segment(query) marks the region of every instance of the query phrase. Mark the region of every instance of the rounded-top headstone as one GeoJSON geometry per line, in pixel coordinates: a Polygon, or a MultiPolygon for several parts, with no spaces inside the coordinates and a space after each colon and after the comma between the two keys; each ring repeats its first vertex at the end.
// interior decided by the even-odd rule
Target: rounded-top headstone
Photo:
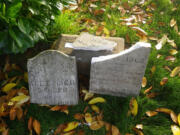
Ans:
{"type": "Polygon", "coordinates": [[[30,95],[30,99],[31,103],[45,104],[54,105],[74,105],[78,103],[78,89],[77,72],[76,61],[75,57],[71,57],[60,52],[55,50],[49,50],[42,52],[33,58],[29,59],[27,64],[28,70],[28,76],[30,95]]]}

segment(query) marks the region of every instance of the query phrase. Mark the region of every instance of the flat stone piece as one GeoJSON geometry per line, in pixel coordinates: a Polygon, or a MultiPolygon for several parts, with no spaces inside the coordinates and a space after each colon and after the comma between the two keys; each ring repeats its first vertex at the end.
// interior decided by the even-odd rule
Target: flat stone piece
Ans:
{"type": "Polygon", "coordinates": [[[135,45],[128,49],[117,54],[109,55],[107,56],[93,57],[91,62],[90,83],[90,92],[94,93],[110,95],[117,96],[125,97],[126,96],[136,96],[140,93],[142,79],[144,75],[150,51],[151,45],[148,43],[139,42],[135,44],[135,45]]]}
{"type": "Polygon", "coordinates": [[[41,53],[33,58],[29,59],[27,64],[28,70],[28,75],[30,94],[31,100],[30,98],[31,103],[43,104],[56,105],[74,105],[78,103],[78,89],[77,72],[76,61],[75,57],[71,57],[64,54],[58,51],[54,50],[48,50],[41,53]]]}
{"type": "Polygon", "coordinates": [[[123,50],[124,50],[125,46],[124,44],[124,40],[123,38],[115,37],[100,37],[106,40],[112,41],[117,43],[117,46],[114,47],[114,51],[113,49],[112,51],[108,50],[92,51],[88,50],[76,50],[72,48],[69,48],[65,47],[65,44],[68,43],[72,43],[80,36],[78,35],[74,35],[62,34],[62,36],[53,44],[52,49],[58,50],[66,54],[71,56],[75,56],[77,61],[78,73],[79,74],[81,74],[89,76],[90,74],[90,66],[92,57],[104,56],[105,55],[116,54],[123,50]]]}
{"type": "Polygon", "coordinates": [[[108,50],[112,51],[117,44],[116,42],[107,40],[102,38],[102,37],[95,36],[88,33],[85,33],[85,32],[81,34],[73,43],[74,44],[69,44],[66,46],[74,49],[77,50],[86,50],[93,51],[108,50]]]}

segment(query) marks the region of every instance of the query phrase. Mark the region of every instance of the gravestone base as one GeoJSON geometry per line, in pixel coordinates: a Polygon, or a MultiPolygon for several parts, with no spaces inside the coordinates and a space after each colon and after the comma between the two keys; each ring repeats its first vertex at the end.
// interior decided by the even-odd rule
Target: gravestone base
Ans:
{"type": "Polygon", "coordinates": [[[70,48],[66,48],[65,45],[67,43],[72,43],[77,39],[79,35],[72,35],[62,34],[62,35],[58,40],[57,39],[53,45],[52,49],[58,50],[66,54],[71,56],[75,56],[77,61],[78,74],[87,75],[85,76],[90,76],[90,65],[92,57],[104,56],[106,55],[115,54],[120,52],[124,50],[125,46],[124,44],[124,40],[123,38],[113,37],[101,37],[107,40],[116,42],[117,44],[117,46],[112,51],[108,50],[93,51],[91,50],[77,50],[70,48]]]}

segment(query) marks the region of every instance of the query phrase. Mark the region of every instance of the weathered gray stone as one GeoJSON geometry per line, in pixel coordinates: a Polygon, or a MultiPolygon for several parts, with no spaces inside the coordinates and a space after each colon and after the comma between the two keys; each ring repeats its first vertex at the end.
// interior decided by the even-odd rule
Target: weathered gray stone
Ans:
{"type": "Polygon", "coordinates": [[[114,54],[118,53],[123,50],[124,50],[124,40],[123,38],[115,37],[101,37],[104,39],[111,41],[118,43],[117,44],[112,51],[110,50],[102,50],[98,51],[86,50],[76,50],[72,48],[66,48],[65,45],[67,43],[72,43],[77,39],[79,35],[69,35],[63,34],[54,44],[52,48],[53,49],[58,50],[66,54],[71,56],[75,56],[77,61],[78,70],[78,74],[88,75],[89,77],[90,71],[90,65],[92,57],[96,57],[104,55],[114,54]]]}
{"type": "Polygon", "coordinates": [[[117,44],[116,42],[107,40],[101,37],[92,35],[88,33],[84,32],[72,43],[72,45],[70,47],[76,50],[81,50],[96,51],[106,50],[110,51],[114,50],[114,49],[117,44]]]}
{"type": "Polygon", "coordinates": [[[54,50],[48,50],[41,53],[33,58],[28,60],[28,65],[27,63],[28,71],[28,75],[30,95],[31,99],[30,98],[31,103],[45,104],[54,105],[64,105],[62,104],[70,105],[74,105],[78,103],[78,91],[77,70],[75,57],[70,57],[58,51],[54,50]]]}
{"type": "Polygon", "coordinates": [[[95,93],[102,94],[106,94],[116,96],[123,96],[121,97],[130,96],[135,96],[139,94],[141,87],[142,78],[143,78],[147,63],[151,45],[147,43],[138,42],[138,43],[130,48],[118,54],[109,55],[107,56],[93,57],[91,63],[90,85],[90,92],[95,93]]]}

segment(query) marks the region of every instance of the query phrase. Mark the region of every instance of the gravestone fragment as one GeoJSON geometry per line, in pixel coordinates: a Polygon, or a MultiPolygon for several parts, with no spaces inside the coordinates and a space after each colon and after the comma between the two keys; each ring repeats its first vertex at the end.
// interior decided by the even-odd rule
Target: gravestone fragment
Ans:
{"type": "Polygon", "coordinates": [[[110,51],[114,50],[114,49],[117,45],[117,43],[113,41],[107,40],[101,37],[95,36],[85,32],[84,33],[80,33],[82,34],[71,44],[66,44],[68,45],[64,47],[69,47],[74,49],[77,50],[81,50],[96,51],[100,51],[105,50],[110,51]]]}
{"type": "Polygon", "coordinates": [[[139,42],[130,48],[117,54],[109,55],[107,56],[93,57],[91,63],[90,84],[90,92],[94,93],[111,95],[114,96],[123,96],[121,97],[130,96],[136,96],[140,93],[142,79],[144,75],[148,58],[150,51],[151,45],[148,43],[139,42]]]}
{"type": "MultiPolygon", "coordinates": [[[[89,39],[97,39],[96,43],[97,41],[96,47],[92,44],[86,42],[84,37],[88,37],[86,36],[90,34],[84,33],[83,33],[80,35],[71,35],[64,34],[57,40],[56,41],[53,46],[52,49],[58,50],[66,54],[71,56],[75,56],[77,61],[78,70],[78,74],[81,74],[89,76],[90,74],[90,65],[92,57],[96,57],[104,55],[114,54],[118,53],[123,50],[124,50],[124,40],[123,38],[115,37],[97,37],[90,35],[89,39]],[[108,43],[108,46],[104,47],[106,45],[98,44],[99,38],[103,39],[109,43],[109,41],[113,43],[110,47],[108,43]],[[79,45],[73,44],[77,42],[80,36],[82,36],[80,39],[80,41],[84,41],[79,43],[82,45],[78,46],[79,45]],[[84,35],[83,37],[82,34],[84,35]],[[85,46],[84,44],[85,41],[85,46]]],[[[88,40],[92,43],[94,41],[88,40]]],[[[104,41],[103,42],[104,44],[104,41]]]]}
{"type": "Polygon", "coordinates": [[[45,104],[54,105],[74,105],[78,103],[78,89],[77,74],[77,70],[75,57],[71,57],[64,54],[58,51],[54,50],[48,50],[41,53],[33,58],[29,59],[27,64],[28,70],[28,75],[30,94],[31,100],[30,98],[31,103],[45,104]]]}

